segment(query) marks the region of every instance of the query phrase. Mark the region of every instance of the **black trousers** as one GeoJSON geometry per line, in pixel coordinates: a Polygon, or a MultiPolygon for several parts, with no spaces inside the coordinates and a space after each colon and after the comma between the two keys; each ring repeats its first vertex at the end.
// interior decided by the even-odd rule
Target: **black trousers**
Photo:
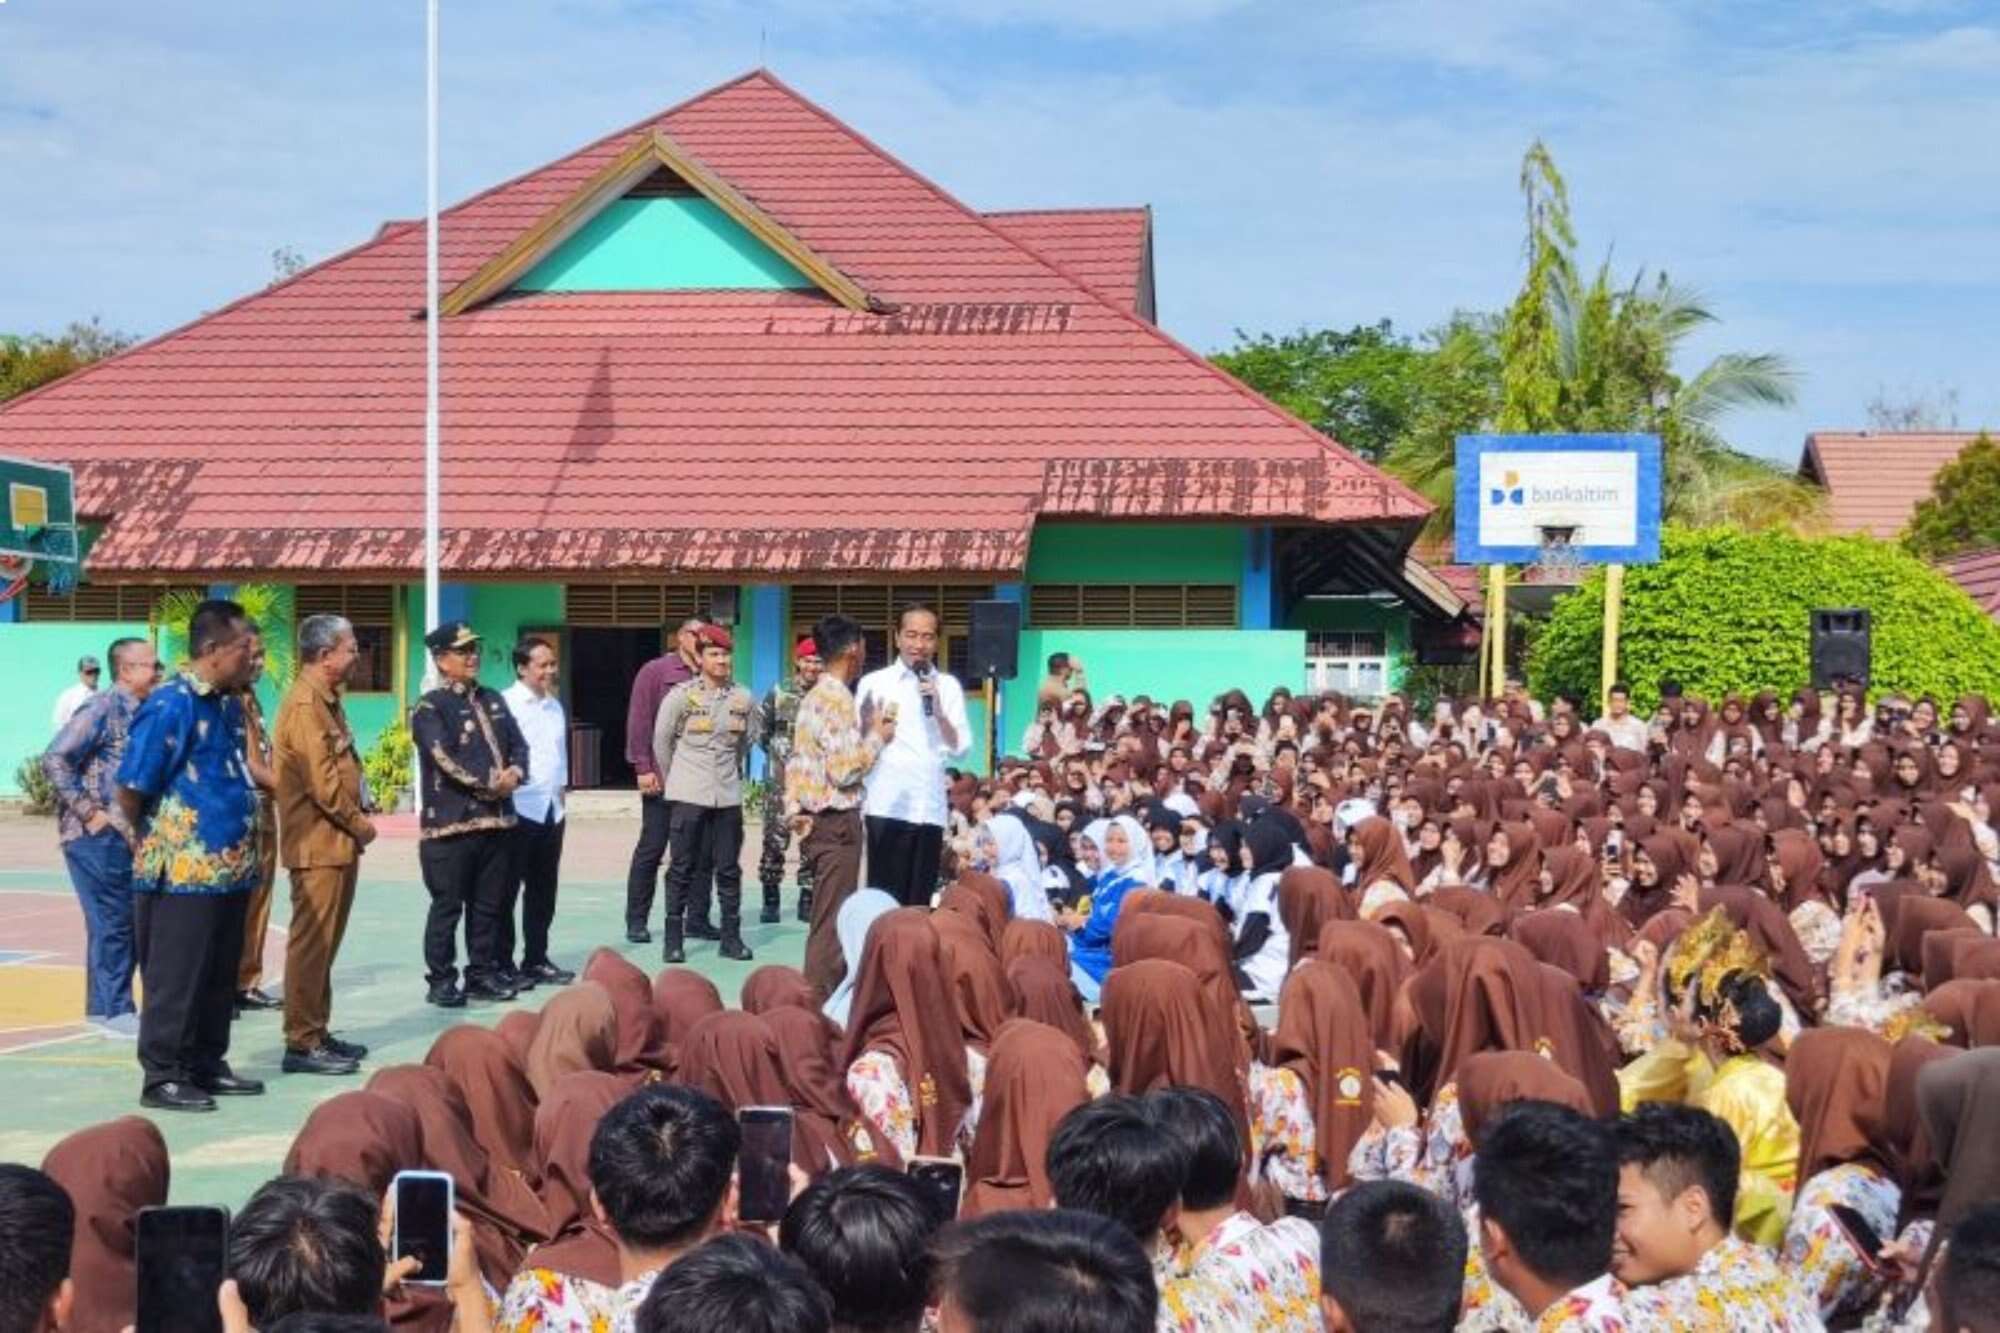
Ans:
{"type": "Polygon", "coordinates": [[[942,827],[871,815],[865,817],[867,862],[864,882],[870,887],[884,889],[905,906],[928,907],[937,888],[943,841],[942,827]]]}
{"type": "Polygon", "coordinates": [[[457,980],[456,941],[460,920],[464,919],[467,981],[490,979],[505,960],[500,950],[502,910],[508,900],[512,861],[511,830],[491,829],[424,841],[419,846],[420,867],[431,901],[422,938],[427,981],[434,986],[457,980]]]}
{"type": "Polygon", "coordinates": [[[521,967],[548,963],[548,935],[555,911],[559,868],[566,822],[556,818],[552,807],[547,822],[518,821],[513,831],[512,862],[507,903],[501,915],[499,960],[510,964],[515,957],[514,902],[517,896],[520,906],[521,967]]]}
{"type": "MultiPolygon", "coordinates": [[[[642,824],[639,840],[635,846],[628,874],[626,906],[627,933],[645,929],[648,925],[663,862],[667,859],[671,837],[672,803],[659,796],[645,794],[641,799],[642,824]]],[[[710,851],[703,849],[696,864],[683,910],[689,919],[704,920],[708,919],[714,859],[710,851]]]]}
{"type": "Polygon", "coordinates": [[[248,894],[170,894],[149,892],[135,894],[135,940],[144,993],[137,1050],[147,1088],[170,1082],[184,1082],[228,1072],[227,1055],[248,894]]]}
{"type": "Polygon", "coordinates": [[[670,927],[681,922],[683,911],[688,919],[697,919],[692,893],[695,881],[705,870],[704,861],[711,862],[723,927],[734,927],[740,922],[741,878],[740,858],[743,826],[741,805],[706,807],[682,802],[673,804],[670,829],[671,857],[666,880],[666,921],[670,927]]]}

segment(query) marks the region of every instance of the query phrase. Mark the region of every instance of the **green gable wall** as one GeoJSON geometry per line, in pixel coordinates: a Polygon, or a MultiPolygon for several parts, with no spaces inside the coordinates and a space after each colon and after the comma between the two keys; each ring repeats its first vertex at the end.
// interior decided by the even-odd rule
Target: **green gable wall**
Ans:
{"type": "Polygon", "coordinates": [[[1241,579],[1245,557],[1244,528],[1236,524],[1092,523],[1037,523],[1032,531],[1026,578],[1031,583],[1146,583],[1237,584],[1241,579]]]}
{"type": "Polygon", "coordinates": [[[605,291],[735,289],[774,290],[813,287],[811,281],[708,200],[700,197],[622,198],[606,207],[517,281],[514,288],[525,291],[605,291]]]}
{"type": "Polygon", "coordinates": [[[1364,598],[1313,598],[1300,603],[1292,613],[1292,624],[1307,630],[1381,631],[1384,635],[1388,662],[1385,685],[1388,690],[1401,690],[1407,672],[1414,660],[1411,648],[1411,615],[1406,607],[1381,605],[1364,598]]]}

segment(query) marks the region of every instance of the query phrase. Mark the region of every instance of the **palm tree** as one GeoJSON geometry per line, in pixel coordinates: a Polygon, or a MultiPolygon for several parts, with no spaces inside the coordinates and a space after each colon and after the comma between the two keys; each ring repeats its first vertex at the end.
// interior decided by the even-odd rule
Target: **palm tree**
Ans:
{"type": "MultiPolygon", "coordinates": [[[[236,586],[231,598],[243,607],[250,620],[262,628],[265,654],[265,676],[280,697],[292,683],[296,668],[293,643],[293,594],[289,586],[266,584],[245,584],[236,586]]],[[[161,639],[161,659],[186,654],[189,624],[197,607],[208,597],[204,590],[173,589],[162,595],[153,622],[161,639]]]]}

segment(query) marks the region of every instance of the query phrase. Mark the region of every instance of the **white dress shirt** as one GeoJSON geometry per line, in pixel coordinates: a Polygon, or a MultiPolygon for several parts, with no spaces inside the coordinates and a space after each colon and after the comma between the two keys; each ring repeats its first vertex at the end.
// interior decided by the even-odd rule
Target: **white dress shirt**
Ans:
{"type": "Polygon", "coordinates": [[[517,816],[532,823],[560,822],[564,818],[563,793],[568,781],[567,728],[563,707],[555,695],[539,696],[518,680],[501,693],[527,743],[529,754],[529,777],[512,795],[517,816]]]}
{"type": "Polygon", "coordinates": [[[885,747],[865,780],[864,815],[942,827],[947,823],[946,765],[963,759],[972,749],[962,687],[952,675],[934,669],[937,715],[925,716],[917,675],[899,657],[893,664],[862,677],[855,694],[861,712],[878,715],[892,703],[897,706],[895,739],[885,747]],[[956,745],[946,745],[939,722],[948,720],[957,737],[956,745]]]}
{"type": "Polygon", "coordinates": [[[54,707],[52,720],[54,729],[59,732],[80,709],[94,697],[96,691],[89,685],[79,681],[66,689],[59,695],[54,707]]]}

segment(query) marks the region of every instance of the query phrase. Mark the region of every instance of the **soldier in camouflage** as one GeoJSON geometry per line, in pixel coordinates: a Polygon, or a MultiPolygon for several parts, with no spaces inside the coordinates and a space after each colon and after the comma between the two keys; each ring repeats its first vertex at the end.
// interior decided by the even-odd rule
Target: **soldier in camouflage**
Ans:
{"type": "MultiPolygon", "coordinates": [[[[762,924],[775,924],[781,919],[781,890],[791,829],[785,814],[785,767],[792,750],[794,720],[803,697],[817,683],[824,665],[811,635],[801,638],[794,649],[795,677],[791,682],[779,681],[769,690],[760,704],[761,730],[766,761],[766,783],[763,801],[763,839],[759,870],[763,893],[762,924]]],[[[810,920],[813,891],[810,865],[801,863],[799,874],[798,920],[810,920]]]]}

